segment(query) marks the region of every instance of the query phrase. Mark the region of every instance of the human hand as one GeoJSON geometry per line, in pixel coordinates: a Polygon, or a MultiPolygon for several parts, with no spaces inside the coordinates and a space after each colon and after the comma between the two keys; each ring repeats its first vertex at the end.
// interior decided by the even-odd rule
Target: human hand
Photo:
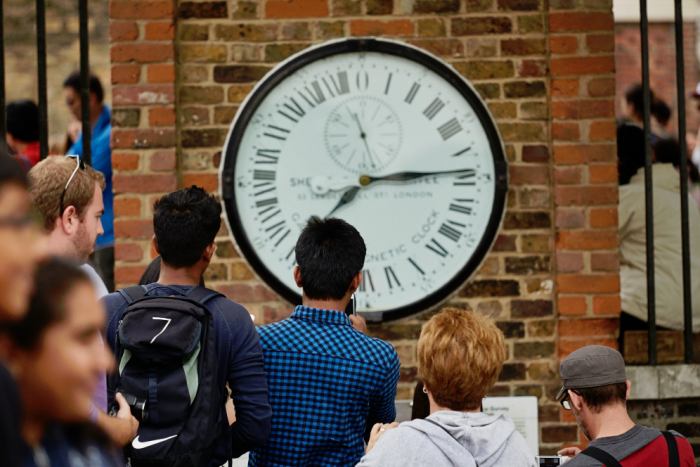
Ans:
{"type": "Polygon", "coordinates": [[[358,315],[350,315],[349,318],[353,326],[353,328],[362,333],[366,335],[367,333],[367,329],[366,320],[362,317],[358,315]]]}
{"type": "Polygon", "coordinates": [[[131,410],[125,399],[121,393],[116,393],[115,399],[119,405],[119,409],[115,417],[111,417],[99,410],[97,424],[109,437],[117,447],[124,447],[136,437],[139,424],[138,420],[131,414],[131,410]]]}
{"type": "Polygon", "coordinates": [[[562,455],[572,457],[578,455],[578,454],[583,451],[578,447],[572,446],[573,447],[568,447],[561,450],[557,452],[558,455],[562,455]]]}
{"type": "Polygon", "coordinates": [[[397,421],[390,424],[386,424],[376,423],[371,430],[370,435],[369,441],[367,445],[366,454],[370,452],[370,451],[378,440],[387,430],[395,428],[399,425],[397,421]]]}

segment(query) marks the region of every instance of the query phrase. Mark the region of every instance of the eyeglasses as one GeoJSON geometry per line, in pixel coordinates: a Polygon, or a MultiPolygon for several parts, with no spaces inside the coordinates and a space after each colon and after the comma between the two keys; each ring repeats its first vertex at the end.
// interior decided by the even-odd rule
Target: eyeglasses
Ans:
{"type": "Polygon", "coordinates": [[[64,209],[63,207],[64,197],[67,189],[79,168],[86,172],[86,168],[85,164],[79,155],[68,155],[64,157],[76,158],[76,167],[74,171],[73,171],[64,188],[60,200],[60,207],[59,216],[62,216],[64,209]]]}
{"type": "Polygon", "coordinates": [[[565,410],[572,410],[572,406],[570,398],[568,391],[572,391],[573,393],[579,395],[580,397],[580,394],[574,390],[571,390],[571,389],[566,392],[564,397],[560,400],[560,403],[565,410]]]}

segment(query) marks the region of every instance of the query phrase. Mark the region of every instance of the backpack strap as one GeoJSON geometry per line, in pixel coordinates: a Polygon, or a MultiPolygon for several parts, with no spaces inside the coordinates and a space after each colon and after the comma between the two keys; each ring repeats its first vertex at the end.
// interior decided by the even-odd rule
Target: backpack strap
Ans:
{"type": "Polygon", "coordinates": [[[622,467],[619,461],[611,455],[605,451],[601,449],[597,448],[593,446],[589,446],[579,454],[584,454],[602,463],[606,467],[622,467]]]}
{"type": "Polygon", "coordinates": [[[185,293],[187,297],[196,301],[200,304],[203,305],[208,301],[215,297],[219,296],[223,296],[223,294],[203,287],[195,286],[185,293]]]}
{"type": "Polygon", "coordinates": [[[426,419],[421,419],[423,420],[431,423],[436,426],[440,428],[444,431],[451,437],[465,450],[471,455],[474,460],[476,467],[480,467],[479,466],[474,457],[461,443],[458,439],[453,436],[444,426],[431,419],[425,418],[426,419]]]}
{"type": "Polygon", "coordinates": [[[665,438],[668,449],[669,467],[680,467],[680,459],[677,441],[674,435],[667,431],[663,431],[662,434],[665,438]]]}
{"type": "Polygon", "coordinates": [[[146,286],[132,286],[117,290],[123,297],[126,300],[128,305],[142,298],[147,294],[148,290],[146,286]]]}

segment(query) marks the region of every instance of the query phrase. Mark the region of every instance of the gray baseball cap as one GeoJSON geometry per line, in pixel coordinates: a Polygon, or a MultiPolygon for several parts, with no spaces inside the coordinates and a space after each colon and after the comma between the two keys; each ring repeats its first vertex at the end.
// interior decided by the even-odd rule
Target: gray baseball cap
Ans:
{"type": "Polygon", "coordinates": [[[598,345],[590,345],[574,351],[561,362],[559,370],[562,381],[562,387],[555,399],[559,400],[566,394],[568,389],[599,387],[619,383],[627,382],[624,360],[619,352],[609,347],[598,345]]]}

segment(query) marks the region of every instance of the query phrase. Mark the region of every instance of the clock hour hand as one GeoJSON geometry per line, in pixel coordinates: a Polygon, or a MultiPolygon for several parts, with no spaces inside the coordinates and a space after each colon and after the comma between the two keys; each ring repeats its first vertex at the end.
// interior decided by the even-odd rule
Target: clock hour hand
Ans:
{"type": "Polygon", "coordinates": [[[367,186],[377,182],[383,181],[400,182],[409,181],[420,178],[430,176],[434,176],[465,173],[470,172],[474,169],[459,169],[459,170],[432,172],[402,172],[380,177],[374,177],[367,175],[362,175],[360,178],[360,184],[363,186],[367,186]]]}
{"type": "Polygon", "coordinates": [[[329,217],[335,212],[343,206],[353,201],[359,191],[361,187],[356,186],[347,190],[342,196],[338,203],[333,209],[325,218],[329,217]]]}

